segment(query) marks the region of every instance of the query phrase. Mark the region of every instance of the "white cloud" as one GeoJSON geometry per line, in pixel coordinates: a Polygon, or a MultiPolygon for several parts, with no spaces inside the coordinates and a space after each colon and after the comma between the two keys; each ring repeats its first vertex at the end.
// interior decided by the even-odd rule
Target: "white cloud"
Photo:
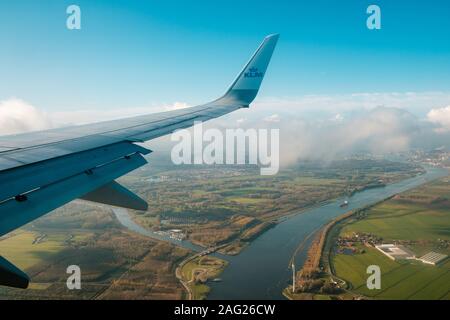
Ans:
{"type": "Polygon", "coordinates": [[[86,110],[87,109],[68,111],[54,112],[50,114],[50,116],[54,123],[59,126],[63,126],[81,124],[111,120],[142,115],[153,113],[177,110],[186,108],[190,106],[189,104],[182,102],[176,102],[172,104],[151,105],[147,107],[136,107],[104,110],[100,109],[86,110]]]}
{"type": "MultiPolygon", "coordinates": [[[[430,122],[421,120],[408,111],[399,108],[377,107],[370,110],[362,110],[344,117],[338,113],[331,117],[318,118],[320,117],[310,118],[304,117],[302,112],[281,117],[279,122],[268,122],[260,117],[253,117],[246,122],[244,128],[275,128],[280,130],[280,163],[285,166],[295,163],[298,159],[318,159],[329,161],[356,152],[371,152],[377,154],[404,151],[412,147],[432,148],[438,145],[445,145],[445,136],[437,137],[430,122]]],[[[220,118],[214,122],[215,127],[229,128],[232,122],[220,118]]],[[[245,116],[251,115],[250,110],[245,116]]]]}
{"type": "Polygon", "coordinates": [[[52,121],[48,115],[38,110],[38,109],[22,100],[15,98],[11,98],[0,102],[0,135],[16,134],[17,133],[32,131],[47,129],[52,127],[52,121]]]}
{"type": "Polygon", "coordinates": [[[440,127],[436,129],[439,132],[445,132],[450,131],[450,105],[446,107],[433,109],[429,111],[427,115],[427,119],[431,122],[438,125],[440,127]]]}
{"type": "Polygon", "coordinates": [[[177,110],[178,110],[190,107],[190,105],[184,102],[175,102],[174,104],[170,105],[163,106],[166,111],[177,110]]]}
{"type": "Polygon", "coordinates": [[[320,113],[326,113],[331,116],[337,113],[343,114],[347,112],[356,111],[370,110],[380,106],[390,107],[404,109],[420,116],[425,116],[432,106],[450,105],[450,92],[386,92],[384,93],[359,93],[328,95],[308,95],[297,97],[270,97],[258,99],[252,106],[254,109],[270,112],[283,112],[292,113],[301,112],[305,114],[311,113],[315,114],[320,113]]]}
{"type": "Polygon", "coordinates": [[[148,107],[140,107],[104,110],[100,109],[87,110],[87,109],[68,111],[61,111],[49,113],[45,113],[29,103],[17,98],[12,98],[0,102],[0,135],[5,135],[47,129],[57,127],[90,123],[130,117],[152,113],[177,110],[189,107],[187,103],[181,102],[177,102],[170,104],[152,105],[148,107]]]}
{"type": "Polygon", "coordinates": [[[267,122],[280,122],[280,116],[277,114],[273,114],[269,116],[264,118],[263,120],[267,122]]]}
{"type": "Polygon", "coordinates": [[[408,112],[397,108],[378,107],[373,110],[364,112],[354,118],[338,121],[334,119],[322,121],[303,120],[292,118],[280,123],[280,139],[281,161],[284,165],[292,163],[299,159],[314,159],[331,160],[336,157],[358,151],[369,151],[377,154],[391,152],[403,151],[408,149],[414,136],[420,132],[418,119],[408,112]]]}
{"type": "MultiPolygon", "coordinates": [[[[317,158],[330,160],[339,155],[360,150],[364,150],[379,153],[400,151],[412,147],[431,147],[435,144],[447,144],[450,133],[450,107],[432,109],[432,106],[450,105],[450,94],[442,93],[361,93],[357,94],[322,96],[308,96],[296,98],[273,98],[260,100],[249,109],[242,109],[226,117],[220,118],[208,123],[209,127],[228,128],[233,126],[251,128],[280,128],[280,156],[283,164],[290,164],[301,158],[317,158]],[[412,110],[422,110],[423,114],[414,116],[412,110]],[[440,135],[433,131],[439,125],[440,135]]],[[[10,99],[0,103],[0,135],[47,128],[70,124],[77,124],[95,122],[158,112],[181,109],[190,105],[180,102],[143,107],[106,110],[82,110],[48,113],[41,112],[28,103],[18,99],[10,99]]],[[[166,138],[151,142],[152,146],[161,142],[167,147],[171,146],[166,138]]],[[[160,152],[163,147],[157,147],[160,152]]]]}
{"type": "Polygon", "coordinates": [[[344,117],[339,113],[338,113],[334,115],[335,116],[330,119],[333,121],[339,122],[344,120],[344,117]]]}

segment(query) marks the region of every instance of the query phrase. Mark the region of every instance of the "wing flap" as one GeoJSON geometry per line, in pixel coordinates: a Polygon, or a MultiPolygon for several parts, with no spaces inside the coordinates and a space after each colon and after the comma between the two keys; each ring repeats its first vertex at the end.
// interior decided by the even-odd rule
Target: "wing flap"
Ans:
{"type": "Polygon", "coordinates": [[[80,199],[104,204],[126,208],[137,210],[147,210],[148,204],[142,199],[132,192],[115,181],[113,181],[102,186],[95,190],[83,195],[80,199]]]}
{"type": "Polygon", "coordinates": [[[123,139],[99,135],[87,136],[56,143],[39,145],[32,147],[5,152],[0,153],[0,160],[4,159],[15,162],[15,165],[8,165],[8,163],[0,161],[0,171],[16,167],[19,165],[26,165],[46,160],[96,148],[116,143],[123,142],[123,139]]]}
{"type": "Polygon", "coordinates": [[[0,208],[3,201],[21,194],[24,194],[32,190],[52,184],[85,171],[134,153],[147,154],[152,151],[126,141],[110,145],[53,159],[15,168],[10,170],[0,171],[0,208]]]}
{"type": "Polygon", "coordinates": [[[51,184],[28,193],[24,196],[17,199],[10,199],[0,204],[0,234],[3,235],[69,202],[74,199],[79,198],[88,193],[129,172],[134,170],[148,162],[138,153],[136,153],[125,158],[121,158],[88,171],[73,176],[53,184],[51,184]]]}

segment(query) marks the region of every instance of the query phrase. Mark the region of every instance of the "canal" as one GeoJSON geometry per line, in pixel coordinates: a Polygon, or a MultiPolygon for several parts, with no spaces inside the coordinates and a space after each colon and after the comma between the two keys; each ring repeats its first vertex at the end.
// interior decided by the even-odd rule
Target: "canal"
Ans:
{"type": "Polygon", "coordinates": [[[341,198],[318,207],[310,209],[283,221],[257,238],[240,254],[227,259],[230,263],[221,276],[222,282],[210,283],[211,291],[207,299],[285,299],[281,291],[288,285],[293,272],[288,267],[290,259],[300,244],[307,238],[306,243],[296,254],[294,261],[297,269],[303,265],[313,236],[308,238],[310,234],[336,217],[341,215],[350,210],[364,207],[382,200],[448,174],[447,170],[439,168],[429,167],[426,173],[421,175],[379,188],[369,189],[355,194],[350,198],[348,207],[341,209],[340,204],[348,198],[341,198]]]}
{"type": "MultiPolygon", "coordinates": [[[[295,253],[294,260],[296,269],[301,268],[305,260],[310,244],[313,240],[312,234],[334,218],[352,210],[364,207],[441,177],[448,175],[448,170],[432,167],[427,167],[427,173],[379,188],[369,189],[355,194],[349,198],[340,198],[302,212],[284,219],[278,224],[264,233],[252,242],[238,256],[225,256],[217,253],[213,255],[228,260],[229,265],[221,275],[222,281],[208,283],[211,289],[208,299],[220,300],[227,299],[285,299],[281,291],[288,285],[293,271],[287,266],[295,253]],[[349,200],[348,206],[344,208],[340,207],[344,200],[349,200]]],[[[133,231],[145,236],[170,242],[197,252],[206,249],[185,240],[181,241],[164,236],[141,227],[132,220],[126,209],[114,208],[113,211],[121,224],[133,231]]]]}

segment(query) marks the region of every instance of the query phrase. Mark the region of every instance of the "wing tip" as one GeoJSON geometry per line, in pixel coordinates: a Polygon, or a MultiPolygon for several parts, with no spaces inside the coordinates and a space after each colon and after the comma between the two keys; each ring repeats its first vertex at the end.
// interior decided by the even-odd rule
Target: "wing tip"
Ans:
{"type": "Polygon", "coordinates": [[[246,107],[255,99],[259,90],[278,40],[279,36],[278,32],[266,36],[258,48],[230,86],[225,95],[218,99],[239,104],[246,107]]]}
{"type": "Polygon", "coordinates": [[[280,35],[279,33],[272,33],[274,34],[270,34],[265,37],[265,39],[271,39],[273,38],[278,39],[280,35]]]}

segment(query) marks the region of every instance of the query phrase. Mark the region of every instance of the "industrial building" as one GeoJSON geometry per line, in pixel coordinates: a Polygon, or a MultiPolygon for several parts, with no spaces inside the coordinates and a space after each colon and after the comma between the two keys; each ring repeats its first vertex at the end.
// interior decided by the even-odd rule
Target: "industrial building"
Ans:
{"type": "Polygon", "coordinates": [[[382,244],[380,245],[376,245],[375,248],[377,249],[388,257],[392,260],[410,259],[414,259],[416,258],[414,254],[403,246],[402,245],[386,244],[382,244]]]}
{"type": "Polygon", "coordinates": [[[448,256],[447,255],[434,252],[430,252],[419,258],[417,259],[420,261],[427,264],[436,265],[441,262],[445,260],[448,256]]]}

